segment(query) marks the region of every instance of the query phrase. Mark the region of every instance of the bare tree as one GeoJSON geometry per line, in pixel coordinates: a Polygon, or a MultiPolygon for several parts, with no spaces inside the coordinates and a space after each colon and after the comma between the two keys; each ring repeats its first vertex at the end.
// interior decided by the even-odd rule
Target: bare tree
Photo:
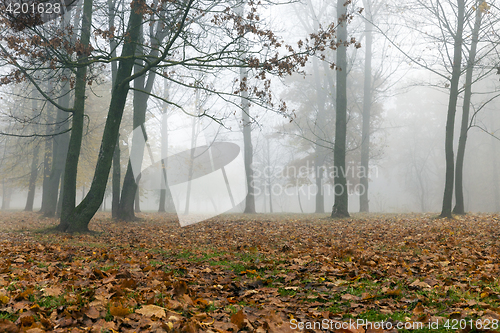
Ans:
{"type": "Polygon", "coordinates": [[[347,4],[342,0],[337,0],[337,11],[338,21],[336,63],[337,71],[336,84],[337,82],[336,93],[336,116],[335,133],[334,156],[334,203],[331,216],[332,218],[345,217],[349,217],[348,208],[348,193],[346,176],[346,147],[347,125],[347,47],[347,25],[348,21],[347,4]]]}

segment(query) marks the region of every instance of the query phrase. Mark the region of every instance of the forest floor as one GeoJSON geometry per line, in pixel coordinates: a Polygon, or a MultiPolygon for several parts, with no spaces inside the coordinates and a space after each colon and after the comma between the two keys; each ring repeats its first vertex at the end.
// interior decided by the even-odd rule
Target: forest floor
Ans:
{"type": "Polygon", "coordinates": [[[48,232],[48,228],[57,224],[56,219],[45,219],[34,213],[0,212],[0,332],[161,332],[165,331],[200,332],[391,332],[443,332],[500,331],[500,216],[473,214],[450,220],[415,214],[394,215],[354,214],[351,219],[331,220],[324,215],[269,214],[225,215],[181,229],[173,215],[142,214],[143,221],[130,223],[114,222],[108,214],[100,213],[90,222],[93,233],[72,235],[48,232]]]}

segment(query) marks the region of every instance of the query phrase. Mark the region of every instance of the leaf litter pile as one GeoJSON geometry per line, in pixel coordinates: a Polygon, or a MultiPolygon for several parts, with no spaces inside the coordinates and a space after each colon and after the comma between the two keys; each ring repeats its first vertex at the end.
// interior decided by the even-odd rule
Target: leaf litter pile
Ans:
{"type": "Polygon", "coordinates": [[[44,219],[33,213],[1,213],[0,221],[0,332],[299,332],[349,332],[460,331],[464,332],[499,331],[500,309],[500,218],[495,215],[469,215],[451,220],[434,218],[430,215],[355,215],[351,219],[331,220],[319,215],[224,215],[182,229],[172,215],[143,214],[140,222],[115,222],[106,214],[97,215],[91,222],[92,233],[71,235],[47,231],[58,222],[54,219],[44,219]],[[340,326],[340,324],[360,320],[365,326],[340,326]],[[428,326],[435,322],[440,328],[428,326]],[[386,323],[378,327],[372,323],[386,323]]]}

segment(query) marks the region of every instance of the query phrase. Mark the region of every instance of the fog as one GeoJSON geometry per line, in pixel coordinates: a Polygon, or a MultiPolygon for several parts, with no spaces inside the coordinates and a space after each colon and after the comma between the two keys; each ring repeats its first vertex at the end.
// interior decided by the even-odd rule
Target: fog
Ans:
{"type": "MultiPolygon", "coordinates": [[[[239,66],[192,70],[189,63],[178,69],[162,68],[166,76],[154,78],[143,126],[134,126],[135,90],[129,90],[119,133],[121,183],[129,163],[138,163],[133,176],[139,187],[135,211],[157,212],[162,199],[170,212],[215,215],[226,212],[244,212],[249,206],[247,191],[253,193],[256,213],[331,213],[334,204],[338,169],[334,160],[336,130],[338,74],[347,73],[346,110],[345,174],[349,213],[359,213],[361,193],[368,193],[369,213],[441,212],[446,178],[445,135],[455,81],[457,99],[453,138],[453,157],[456,162],[464,105],[470,105],[463,169],[463,191],[465,212],[498,212],[500,208],[499,169],[500,136],[498,59],[498,8],[481,1],[466,1],[462,32],[460,68],[455,71],[454,52],[456,48],[460,14],[454,1],[443,1],[448,27],[444,27],[441,15],[433,16],[438,7],[433,1],[381,2],[354,1],[346,6],[349,14],[347,57],[347,68],[335,68],[339,45],[317,49],[310,53],[306,63],[287,75],[263,75],[254,66],[239,66]],[[363,130],[367,100],[369,105],[369,169],[362,166],[362,147],[367,135],[363,130]],[[220,142],[236,144],[238,151],[229,159],[227,150],[221,153],[222,164],[218,164],[213,148],[220,142]],[[249,144],[243,132],[251,133],[252,188],[248,187],[247,150],[249,144]],[[212,163],[209,169],[197,169],[195,159],[207,151],[211,156],[200,168],[212,163]],[[185,181],[174,183],[174,172],[186,171],[185,181]],[[184,154],[192,159],[174,166],[173,158],[184,154]],[[130,151],[139,137],[143,138],[141,151],[130,151]],[[162,179],[162,161],[168,165],[165,175],[162,179]],[[368,34],[371,41],[371,52],[366,52],[368,34]],[[205,178],[216,172],[223,172],[215,178],[205,178]],[[368,177],[368,189],[362,182],[362,177],[368,177]],[[322,203],[318,203],[318,192],[322,192],[322,203]],[[242,88],[241,82],[248,82],[248,89],[242,88]],[[261,96],[272,96],[273,103],[261,96]],[[167,199],[160,193],[168,189],[167,199]],[[472,97],[466,99],[468,86],[472,97]]],[[[54,106],[32,86],[36,81],[39,90],[50,92],[55,100],[62,97],[57,74],[45,69],[42,76],[31,70],[26,75],[35,78],[1,85],[1,142],[2,210],[21,210],[26,208],[30,179],[35,176],[33,211],[41,210],[44,181],[52,172],[55,115],[54,106]]],[[[108,61],[97,65],[90,72],[86,91],[83,138],[76,182],[76,206],[87,196],[91,187],[111,96],[111,67],[108,61]]],[[[274,49],[283,55],[287,52],[286,43],[293,46],[325,28],[337,17],[337,5],[331,1],[305,0],[292,3],[270,4],[257,9],[260,23],[285,41],[274,49]]],[[[257,54],[263,64],[269,51],[262,46],[259,35],[232,44],[244,45],[246,54],[257,54]]],[[[112,211],[112,178],[110,173],[100,210],[112,211]]],[[[219,42],[212,31],[197,35],[200,49],[219,42]]],[[[2,77],[9,77],[13,63],[3,54],[2,77]]],[[[90,41],[96,51],[107,47],[106,39],[96,36],[90,41]]],[[[196,47],[179,46],[178,52],[184,47],[195,59],[196,47]]],[[[54,28],[48,22],[40,30],[41,35],[54,28]]],[[[25,58],[24,67],[34,69],[25,58]]],[[[105,26],[100,16],[95,24],[105,26]]],[[[229,4],[237,12],[245,9],[229,4]]],[[[4,52],[8,41],[2,40],[4,52]]],[[[66,15],[79,15],[76,10],[66,15]]],[[[75,99],[72,85],[71,100],[75,99]]]]}

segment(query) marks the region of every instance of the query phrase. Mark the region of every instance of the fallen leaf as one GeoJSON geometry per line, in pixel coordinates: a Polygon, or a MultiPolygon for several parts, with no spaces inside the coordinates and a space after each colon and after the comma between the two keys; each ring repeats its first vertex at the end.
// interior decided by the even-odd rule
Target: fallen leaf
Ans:
{"type": "Polygon", "coordinates": [[[139,309],[135,311],[135,312],[143,315],[147,317],[151,317],[154,316],[159,319],[167,317],[166,316],[165,311],[162,307],[155,305],[146,305],[139,309]]]}
{"type": "Polygon", "coordinates": [[[110,306],[110,308],[109,310],[111,315],[120,317],[128,315],[130,312],[128,308],[121,306],[123,305],[119,305],[117,306],[110,306]]]}
{"type": "Polygon", "coordinates": [[[238,312],[232,315],[231,316],[230,321],[237,326],[240,331],[244,326],[245,325],[244,320],[247,318],[241,309],[238,312]]]}
{"type": "Polygon", "coordinates": [[[61,295],[63,291],[61,288],[57,287],[48,287],[46,288],[42,288],[41,291],[43,292],[43,296],[51,296],[56,297],[61,295]]]}

